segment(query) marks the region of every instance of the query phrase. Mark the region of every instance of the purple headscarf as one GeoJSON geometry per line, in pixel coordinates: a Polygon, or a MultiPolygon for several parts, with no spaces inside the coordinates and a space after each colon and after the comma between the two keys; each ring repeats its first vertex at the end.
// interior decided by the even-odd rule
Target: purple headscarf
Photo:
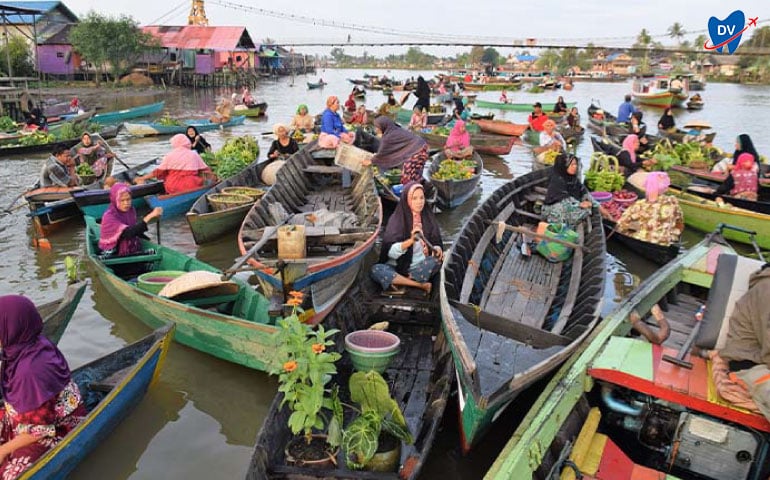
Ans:
{"type": "Polygon", "coordinates": [[[59,394],[72,378],[66,361],[62,354],[42,333],[43,322],[35,306],[28,298],[18,295],[0,296],[0,342],[2,342],[2,387],[4,399],[19,413],[25,413],[40,407],[44,403],[59,394]]]}
{"type": "Polygon", "coordinates": [[[386,116],[379,116],[374,121],[375,126],[383,132],[378,152],[371,159],[372,164],[382,169],[390,169],[400,165],[417,153],[426,145],[425,140],[418,136],[404,129],[399,126],[386,116]]]}
{"type": "Polygon", "coordinates": [[[111,250],[118,246],[118,256],[122,256],[129,255],[141,249],[141,242],[139,238],[133,238],[120,240],[120,236],[126,228],[134,226],[137,222],[136,210],[132,206],[127,212],[122,212],[118,207],[118,200],[123,192],[131,193],[129,187],[126,183],[116,183],[111,187],[110,194],[110,206],[102,217],[99,244],[100,250],[111,250]]]}

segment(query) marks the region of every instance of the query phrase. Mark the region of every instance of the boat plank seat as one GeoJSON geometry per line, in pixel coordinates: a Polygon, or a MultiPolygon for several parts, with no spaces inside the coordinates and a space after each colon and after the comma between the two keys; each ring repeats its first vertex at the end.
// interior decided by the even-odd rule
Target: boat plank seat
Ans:
{"type": "Polygon", "coordinates": [[[662,360],[663,354],[676,357],[678,350],[650,343],[645,340],[631,338],[613,337],[589,369],[589,375],[596,379],[604,381],[675,403],[705,414],[731,422],[736,422],[766,432],[770,432],[770,422],[763,416],[730,404],[719,398],[710,373],[710,361],[692,354],[687,358],[693,365],[691,371],[662,360]]]}
{"type": "Polygon", "coordinates": [[[340,174],[344,171],[343,167],[338,166],[314,165],[309,165],[303,168],[303,173],[318,174],[340,174]]]}
{"type": "Polygon", "coordinates": [[[106,266],[127,264],[136,263],[149,263],[162,260],[162,254],[158,252],[145,252],[141,254],[125,256],[108,257],[100,260],[106,266]]]}
{"type": "Polygon", "coordinates": [[[97,381],[90,382],[88,385],[89,390],[107,393],[111,392],[126,376],[136,365],[130,365],[122,369],[114,372],[110,375],[97,381]]]}

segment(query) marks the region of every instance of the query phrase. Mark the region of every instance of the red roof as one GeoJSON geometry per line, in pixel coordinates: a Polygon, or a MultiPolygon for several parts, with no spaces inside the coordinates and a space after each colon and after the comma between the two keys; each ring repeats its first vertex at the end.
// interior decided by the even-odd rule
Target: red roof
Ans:
{"type": "Polygon", "coordinates": [[[160,40],[161,46],[165,48],[173,48],[189,50],[205,49],[230,51],[235,50],[254,50],[255,46],[248,33],[244,27],[200,26],[193,25],[189,26],[148,26],[142,27],[143,31],[151,34],[160,40]]]}

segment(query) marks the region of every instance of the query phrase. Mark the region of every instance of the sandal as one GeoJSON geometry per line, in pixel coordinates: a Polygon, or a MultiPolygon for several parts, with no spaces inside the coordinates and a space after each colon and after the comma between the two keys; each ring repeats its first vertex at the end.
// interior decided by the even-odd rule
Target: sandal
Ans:
{"type": "Polygon", "coordinates": [[[382,294],[388,296],[398,296],[406,294],[406,290],[402,288],[392,287],[391,285],[391,287],[387,289],[382,291],[382,294]]]}

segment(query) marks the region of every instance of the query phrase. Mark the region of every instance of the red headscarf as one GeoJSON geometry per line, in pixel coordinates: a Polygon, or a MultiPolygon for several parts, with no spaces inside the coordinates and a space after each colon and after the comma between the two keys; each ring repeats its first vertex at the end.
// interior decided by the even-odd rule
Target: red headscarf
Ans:
{"type": "Polygon", "coordinates": [[[755,164],[753,155],[749,153],[744,152],[739,155],[736,162],[735,166],[736,170],[742,170],[749,171],[753,170],[755,164]]]}
{"type": "Polygon", "coordinates": [[[460,150],[470,146],[470,135],[465,128],[465,122],[458,119],[456,122],[449,135],[446,142],[446,147],[452,150],[460,150]]]}

